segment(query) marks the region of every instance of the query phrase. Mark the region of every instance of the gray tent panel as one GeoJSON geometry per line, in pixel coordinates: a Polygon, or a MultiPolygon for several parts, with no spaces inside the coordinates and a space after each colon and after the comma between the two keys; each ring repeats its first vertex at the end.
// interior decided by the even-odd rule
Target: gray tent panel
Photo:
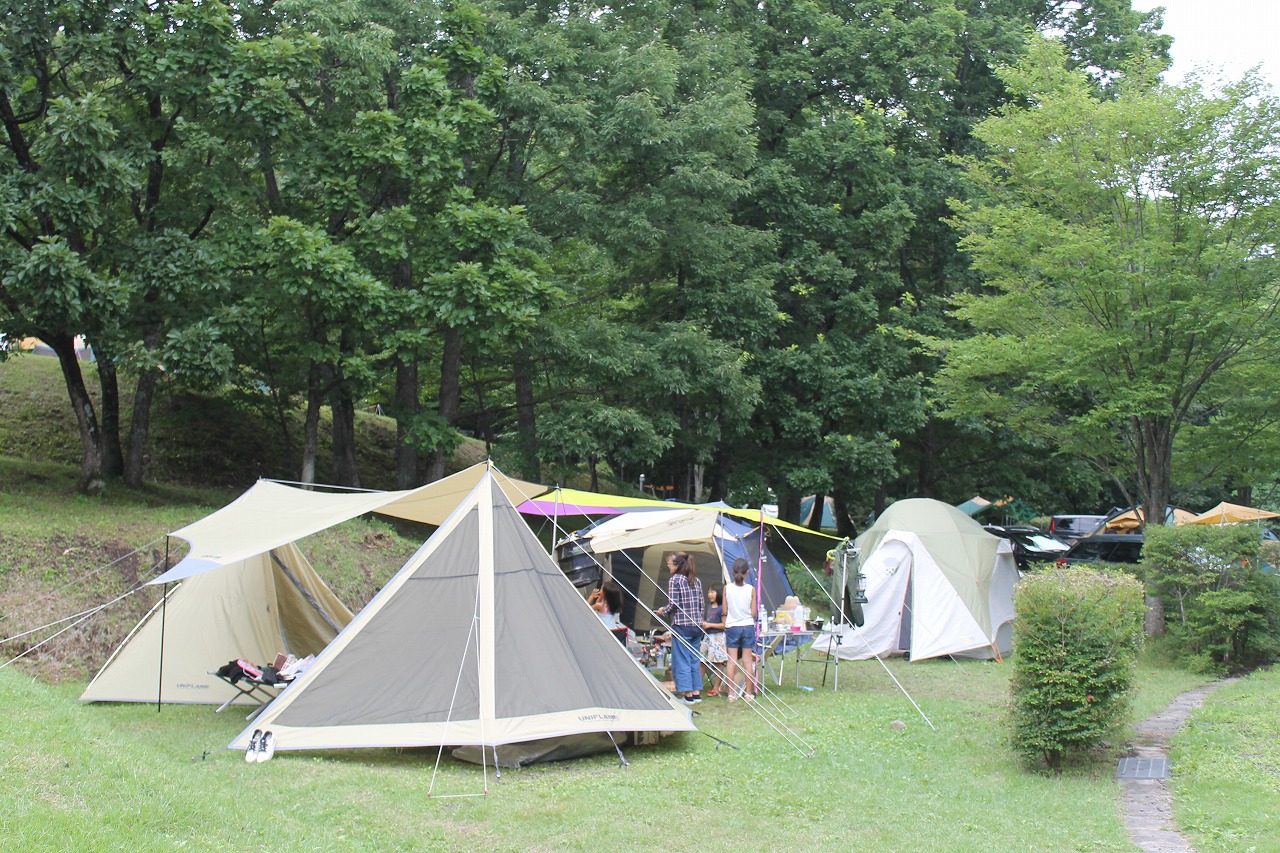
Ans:
{"type": "Polygon", "coordinates": [[[379,618],[360,631],[320,676],[279,715],[278,724],[301,727],[416,722],[442,722],[453,717],[469,718],[478,715],[476,647],[473,619],[477,596],[478,516],[474,509],[458,522],[457,534],[448,538],[415,570],[395,596],[386,603],[379,618]]]}

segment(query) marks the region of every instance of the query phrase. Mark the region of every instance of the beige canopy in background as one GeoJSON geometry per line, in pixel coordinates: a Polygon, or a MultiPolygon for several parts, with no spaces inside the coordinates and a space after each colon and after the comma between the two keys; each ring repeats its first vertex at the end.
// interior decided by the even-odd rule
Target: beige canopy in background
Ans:
{"type": "Polygon", "coordinates": [[[1280,513],[1263,510],[1230,503],[1224,502],[1190,519],[1189,523],[1214,525],[1221,524],[1235,523],[1273,518],[1280,518],[1280,513]]]}

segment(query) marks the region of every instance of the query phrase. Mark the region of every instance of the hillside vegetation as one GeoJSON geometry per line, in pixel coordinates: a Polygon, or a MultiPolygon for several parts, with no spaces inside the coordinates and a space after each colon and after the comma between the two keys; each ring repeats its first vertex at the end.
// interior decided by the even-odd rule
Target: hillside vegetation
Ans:
{"type": "MultiPolygon", "coordinates": [[[[25,356],[0,363],[0,638],[17,638],[0,646],[4,661],[22,653],[17,666],[49,682],[89,678],[159,596],[159,590],[141,585],[162,571],[166,558],[165,535],[225,504],[260,477],[290,479],[296,472],[284,456],[279,430],[228,400],[182,395],[163,397],[153,433],[152,484],[138,491],[114,483],[100,499],[76,493],[78,441],[55,359],[25,356]],[[114,600],[108,609],[77,624],[67,618],[114,600]],[[66,629],[43,646],[40,641],[66,629]]],[[[416,525],[357,519],[306,539],[300,546],[338,596],[355,611],[364,604],[430,533],[416,525]]],[[[378,415],[360,417],[362,456],[369,486],[391,487],[393,425],[378,415]]],[[[483,447],[468,443],[455,456],[455,469],[483,458],[483,447]]],[[[168,563],[181,559],[186,543],[169,541],[168,563]]]]}

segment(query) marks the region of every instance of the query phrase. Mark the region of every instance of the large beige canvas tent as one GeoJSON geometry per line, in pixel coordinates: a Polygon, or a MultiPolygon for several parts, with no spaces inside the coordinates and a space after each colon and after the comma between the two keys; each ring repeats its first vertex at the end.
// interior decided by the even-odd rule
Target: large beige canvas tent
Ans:
{"type": "Polygon", "coordinates": [[[281,694],[229,746],[247,749],[255,729],[272,732],[276,751],[371,747],[471,746],[491,755],[501,747],[589,733],[650,732],[694,730],[689,710],[676,702],[607,630],[539,543],[491,473],[483,478],[452,515],[325,650],[311,668],[281,694]]]}
{"type": "Polygon", "coordinates": [[[985,532],[979,524],[958,508],[929,498],[896,501],[857,540],[866,587],[865,622],[861,628],[844,626],[840,635],[820,638],[813,643],[816,650],[833,652],[843,659],[862,659],[906,653],[913,661],[947,655],[996,659],[1012,649],[1013,592],[1018,576],[1011,542],[985,532]]]}
{"type": "MultiPolygon", "coordinates": [[[[182,582],[144,617],[103,667],[80,699],[88,701],[132,701],[221,704],[229,700],[250,701],[209,672],[232,660],[242,658],[258,664],[271,661],[279,651],[302,657],[321,651],[351,619],[351,612],[335,597],[292,542],[368,512],[439,526],[486,474],[486,465],[480,464],[414,490],[332,493],[261,481],[227,506],[169,535],[191,543],[185,558],[151,584],[182,582]]],[[[505,478],[501,486],[513,501],[523,501],[546,490],[543,485],[505,478]]]]}
{"type": "Polygon", "coordinates": [[[158,697],[169,703],[222,704],[228,701],[253,702],[209,671],[238,657],[258,663],[271,661],[279,651],[301,657],[321,652],[353,616],[318,576],[296,545],[286,544],[267,552],[246,558],[217,571],[194,576],[174,589],[141,620],[80,697],[85,701],[155,702],[158,697]],[[162,662],[164,679],[158,680],[162,662]],[[162,650],[162,629],[166,635],[162,650]]]}

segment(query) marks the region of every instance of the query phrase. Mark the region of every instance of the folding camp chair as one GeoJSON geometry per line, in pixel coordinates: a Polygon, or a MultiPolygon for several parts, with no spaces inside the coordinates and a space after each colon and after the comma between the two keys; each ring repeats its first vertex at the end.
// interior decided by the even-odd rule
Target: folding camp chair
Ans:
{"type": "Polygon", "coordinates": [[[271,683],[246,675],[234,679],[217,671],[209,671],[209,674],[214,675],[239,691],[216,709],[214,713],[219,713],[243,696],[253,699],[257,704],[244,719],[250,719],[269,703],[274,700],[280,691],[291,682],[285,681],[271,683]]]}

